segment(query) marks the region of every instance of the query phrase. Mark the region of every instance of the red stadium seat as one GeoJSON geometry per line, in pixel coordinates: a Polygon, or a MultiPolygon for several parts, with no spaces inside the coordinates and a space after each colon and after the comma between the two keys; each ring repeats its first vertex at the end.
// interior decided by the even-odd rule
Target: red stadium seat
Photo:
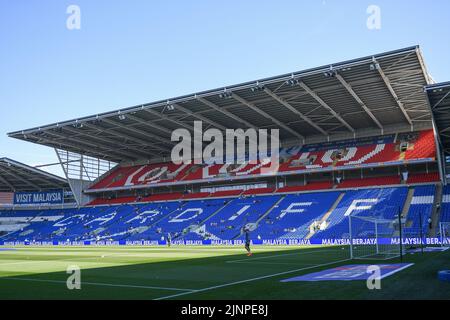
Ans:
{"type": "Polygon", "coordinates": [[[332,182],[311,182],[306,185],[300,186],[288,186],[280,188],[276,191],[279,193],[299,192],[303,191],[320,190],[326,190],[334,188],[332,182]]]}
{"type": "Polygon", "coordinates": [[[197,199],[206,198],[210,196],[211,194],[208,192],[199,192],[197,193],[191,193],[183,195],[183,199],[197,199]]]}
{"type": "MultiPolygon", "coordinates": [[[[354,141],[339,143],[332,143],[324,147],[320,145],[307,145],[303,147],[293,155],[285,154],[283,163],[279,165],[275,173],[302,173],[325,169],[337,170],[341,168],[358,168],[362,166],[371,166],[406,163],[410,161],[423,159],[428,161],[436,159],[436,151],[433,130],[428,130],[417,133],[412,133],[408,139],[407,150],[400,150],[400,140],[405,141],[404,136],[395,142],[393,136],[386,138],[380,137],[367,141],[354,141]]],[[[269,164],[259,162],[254,164],[246,163],[234,165],[220,164],[206,165],[162,163],[116,168],[108,175],[92,186],[90,190],[119,188],[125,190],[135,186],[152,186],[164,183],[196,181],[200,180],[211,181],[215,179],[226,180],[241,177],[259,176],[263,173],[261,168],[268,168],[269,164]]],[[[328,189],[332,187],[330,184],[320,185],[294,188],[298,191],[309,190],[328,189]]],[[[354,186],[354,184],[365,186],[367,182],[345,182],[344,185],[354,186]]],[[[380,180],[381,184],[392,184],[388,181],[380,180]]],[[[248,191],[252,194],[259,193],[259,191],[248,191]]]]}
{"type": "Polygon", "coordinates": [[[174,200],[182,199],[183,195],[182,193],[168,193],[166,194],[155,194],[141,199],[142,202],[161,201],[174,200]]]}
{"type": "Polygon", "coordinates": [[[101,199],[103,198],[96,199],[90,202],[88,205],[98,205],[117,204],[128,203],[132,203],[137,201],[137,198],[133,196],[131,197],[122,197],[111,199],[101,199]]]}
{"type": "Polygon", "coordinates": [[[438,182],[439,180],[439,174],[437,173],[424,173],[422,174],[410,174],[407,181],[409,183],[423,183],[438,182]]]}
{"type": "Polygon", "coordinates": [[[212,193],[211,192],[211,197],[223,197],[234,196],[238,196],[244,191],[242,190],[227,190],[223,191],[219,191],[212,193]]]}
{"type": "Polygon", "coordinates": [[[273,188],[260,188],[256,189],[250,189],[243,192],[243,195],[248,195],[265,194],[269,194],[274,192],[276,190],[273,188]]]}
{"type": "Polygon", "coordinates": [[[372,178],[356,179],[350,179],[342,181],[337,187],[338,188],[347,188],[362,187],[371,186],[392,185],[396,185],[401,183],[400,178],[400,176],[390,176],[386,177],[376,177],[372,178]]]}
{"type": "Polygon", "coordinates": [[[433,158],[433,160],[436,156],[436,149],[435,145],[434,134],[432,130],[420,132],[418,140],[412,145],[412,148],[407,150],[405,154],[405,159],[433,158]]]}

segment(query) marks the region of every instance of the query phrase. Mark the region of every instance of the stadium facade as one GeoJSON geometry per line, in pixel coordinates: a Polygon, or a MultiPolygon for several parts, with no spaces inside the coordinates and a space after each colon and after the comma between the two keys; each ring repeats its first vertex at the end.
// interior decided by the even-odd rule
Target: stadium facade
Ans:
{"type": "MultiPolygon", "coordinates": [[[[181,243],[217,243],[243,240],[242,228],[248,226],[254,243],[321,243],[325,239],[347,239],[351,236],[364,238],[372,233],[370,220],[393,221],[399,217],[404,223],[404,235],[412,236],[442,237],[439,226],[440,222],[450,222],[450,189],[447,185],[449,170],[449,123],[450,83],[434,84],[428,73],[419,46],[407,48],[283,75],[220,88],[110,112],[9,133],[10,137],[54,148],[77,205],[46,210],[20,206],[0,212],[0,243],[18,242],[66,242],[87,243],[105,241],[128,243],[163,244],[169,235],[181,243]],[[171,138],[172,132],[181,127],[194,135],[194,121],[201,121],[204,127],[216,129],[223,133],[228,129],[278,129],[280,138],[279,165],[270,174],[262,173],[271,163],[251,154],[238,164],[202,163],[172,163],[170,156],[175,143],[171,138]],[[360,217],[360,223],[349,226],[349,216],[360,217]]],[[[392,235],[397,232],[391,223],[392,235]]]]}

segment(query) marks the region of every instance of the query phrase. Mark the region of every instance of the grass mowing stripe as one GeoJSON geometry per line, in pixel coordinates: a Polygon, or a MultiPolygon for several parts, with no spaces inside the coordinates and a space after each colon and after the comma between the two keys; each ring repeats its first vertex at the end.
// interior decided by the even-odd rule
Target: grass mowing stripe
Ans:
{"type": "Polygon", "coordinates": [[[259,257],[243,259],[235,260],[230,260],[225,262],[228,263],[238,263],[242,261],[251,262],[249,261],[257,260],[268,259],[272,258],[276,258],[285,256],[300,255],[316,253],[331,252],[335,252],[335,250],[326,250],[316,251],[318,250],[314,251],[298,252],[297,252],[285,254],[272,255],[268,256],[259,257]]]}
{"type": "Polygon", "coordinates": [[[190,294],[203,292],[221,288],[235,285],[245,283],[256,281],[269,278],[278,276],[297,272],[316,268],[339,263],[351,260],[349,257],[348,259],[340,260],[323,264],[316,265],[308,267],[296,269],[278,273],[268,275],[249,279],[233,282],[215,286],[205,288],[177,294],[161,297],[154,299],[155,300],[164,300],[178,297],[190,294]]]}
{"type": "Polygon", "coordinates": [[[101,259],[103,257],[94,256],[96,257],[79,257],[75,256],[70,258],[64,259],[58,259],[58,258],[47,260],[35,260],[15,262],[6,263],[2,263],[1,262],[0,267],[8,265],[10,265],[21,264],[19,265],[28,264],[46,263],[53,262],[61,262],[63,261],[68,262],[72,261],[77,262],[83,262],[83,260],[97,259],[101,259]]]}
{"type": "MultiPolygon", "coordinates": [[[[19,261],[3,263],[0,263],[0,267],[8,265],[23,264],[31,264],[49,262],[59,262],[64,261],[68,262],[72,261],[77,262],[82,262],[85,260],[98,259],[102,259],[112,257],[140,257],[144,258],[149,257],[148,255],[142,256],[136,256],[132,254],[120,253],[115,253],[101,254],[102,252],[99,253],[95,252],[96,256],[80,256],[74,255],[73,257],[65,259],[58,259],[58,258],[47,260],[35,260],[19,261]]],[[[17,260],[19,259],[14,259],[17,260]]]]}
{"type": "Polygon", "coordinates": [[[300,265],[305,265],[301,263],[291,262],[272,262],[258,261],[254,260],[256,261],[242,261],[234,262],[232,263],[241,264],[250,264],[259,265],[263,264],[270,265],[295,265],[299,266],[300,265]]]}
{"type": "MultiPolygon", "coordinates": [[[[197,291],[194,289],[187,289],[169,287],[147,286],[120,284],[98,283],[92,282],[81,282],[81,285],[105,286],[110,287],[122,287],[126,288],[149,289],[161,290],[174,291],[179,291],[190,292],[197,291]]],[[[7,277],[3,278],[0,278],[0,281],[3,280],[28,281],[33,282],[61,283],[67,284],[66,281],[58,280],[40,279],[24,278],[7,277]]]]}
{"type": "MultiPolygon", "coordinates": [[[[288,285],[279,280],[348,264],[339,260],[348,258],[348,251],[342,251],[341,248],[317,248],[317,254],[308,254],[313,248],[301,247],[255,246],[255,256],[245,257],[242,248],[218,247],[194,248],[186,247],[183,251],[164,248],[130,248],[130,251],[117,247],[100,247],[95,250],[85,248],[58,250],[52,247],[41,249],[36,248],[12,254],[0,252],[0,263],[16,263],[20,258],[26,264],[0,267],[0,299],[128,299],[230,299],[395,299],[401,298],[426,299],[449,299],[450,292],[446,284],[438,281],[436,274],[438,270],[450,268],[450,251],[445,252],[408,255],[404,257],[404,263],[414,263],[414,265],[384,280],[383,290],[375,292],[367,292],[367,288],[359,282],[329,282],[323,283],[301,282],[288,285]],[[68,276],[65,272],[67,263],[56,263],[61,259],[74,258],[66,253],[73,254],[86,267],[86,283],[98,283],[99,286],[85,284],[84,290],[76,291],[67,290],[64,282],[68,276]],[[39,280],[35,282],[27,280],[1,280],[1,276],[11,278],[39,280]],[[47,263],[32,264],[30,260],[50,259],[47,263]],[[123,286],[132,285],[132,288],[123,287],[111,288],[103,284],[123,286]],[[107,265],[101,262],[100,255],[107,256],[107,265]],[[298,265],[275,265],[275,263],[294,263],[298,265]],[[226,263],[226,261],[243,260],[245,261],[226,263]],[[138,258],[137,255],[147,256],[148,252],[148,258],[138,258]],[[181,289],[169,291],[168,288],[181,289]],[[119,257],[123,253],[127,258],[119,257]],[[335,253],[327,251],[333,249],[335,253]]],[[[370,260],[364,259],[355,263],[384,264],[396,261],[370,260]]]]}

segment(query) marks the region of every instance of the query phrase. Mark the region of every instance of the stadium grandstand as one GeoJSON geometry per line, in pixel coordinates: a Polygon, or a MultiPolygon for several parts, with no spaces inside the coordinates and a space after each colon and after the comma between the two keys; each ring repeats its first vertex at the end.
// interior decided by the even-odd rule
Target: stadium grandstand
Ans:
{"type": "MultiPolygon", "coordinates": [[[[9,133],[9,137],[54,148],[57,154],[66,179],[57,179],[59,188],[71,187],[77,206],[41,211],[27,209],[1,212],[0,217],[32,217],[21,228],[3,234],[0,241],[92,241],[164,243],[169,233],[174,241],[206,243],[243,240],[243,227],[252,228],[251,237],[254,243],[269,241],[341,239],[350,237],[348,216],[353,214],[389,221],[399,217],[405,221],[405,235],[437,236],[441,219],[448,216],[448,206],[440,206],[443,199],[448,202],[448,188],[444,188],[449,167],[448,109],[450,85],[434,85],[427,71],[419,46],[397,50],[283,75],[131,107],[115,111],[9,133]],[[279,129],[280,140],[279,165],[271,174],[262,174],[261,169],[271,165],[262,158],[250,163],[251,154],[241,164],[174,164],[170,157],[175,142],[171,140],[172,131],[182,128],[194,135],[194,121],[202,121],[205,127],[221,130],[242,128],[279,129]],[[41,214],[46,219],[33,219],[41,214]]],[[[17,185],[27,187],[39,179],[28,176],[17,185]]],[[[1,180],[15,190],[13,181],[0,174],[1,180]]],[[[368,231],[362,227],[353,237],[364,237],[368,231]]]]}
{"type": "Polygon", "coordinates": [[[436,134],[439,143],[441,154],[440,154],[443,172],[442,175],[446,177],[447,183],[450,182],[450,81],[445,83],[440,83],[427,86],[426,91],[428,95],[430,105],[434,118],[434,122],[436,134]]]}
{"type": "Polygon", "coordinates": [[[43,170],[39,169],[39,167],[33,167],[8,158],[0,158],[0,205],[5,206],[14,206],[14,194],[22,192],[40,192],[56,190],[64,191],[66,203],[73,201],[69,184],[66,179],[60,177],[43,170]]]}
{"type": "Polygon", "coordinates": [[[47,212],[51,215],[52,209],[66,207],[77,207],[69,184],[66,179],[37,168],[13,160],[8,158],[0,158],[0,236],[23,229],[32,223],[45,221],[47,212]]]}

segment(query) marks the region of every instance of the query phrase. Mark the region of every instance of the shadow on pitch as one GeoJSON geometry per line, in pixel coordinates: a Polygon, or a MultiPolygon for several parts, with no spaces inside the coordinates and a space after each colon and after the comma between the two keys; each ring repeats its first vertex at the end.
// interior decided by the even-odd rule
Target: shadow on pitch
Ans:
{"type": "MultiPolygon", "coordinates": [[[[65,271],[57,272],[44,272],[25,274],[7,278],[0,278],[0,299],[153,299],[182,293],[181,297],[195,296],[195,290],[207,288],[244,281],[245,286],[238,284],[229,286],[236,288],[244,287],[248,289],[258,280],[245,282],[249,280],[294,270],[299,270],[296,274],[309,273],[313,267],[318,266],[313,271],[334,267],[331,263],[348,258],[348,250],[341,248],[316,248],[288,249],[264,252],[259,251],[255,245],[256,253],[251,257],[246,257],[244,248],[242,254],[238,254],[176,259],[166,261],[144,262],[132,263],[132,252],[128,263],[126,255],[108,255],[89,258],[79,258],[81,286],[80,290],[68,290],[67,281],[74,273],[69,274],[65,271]],[[82,266],[90,263],[123,263],[123,265],[88,268],[82,266]],[[323,263],[328,265],[320,267],[323,263]],[[305,267],[305,272],[300,271],[305,267]]],[[[67,256],[62,255],[63,258],[56,256],[55,261],[67,263],[67,267],[76,264],[77,257],[68,260],[64,260],[67,256]]],[[[165,250],[182,251],[182,247],[175,246],[165,250]]],[[[235,299],[240,297],[240,290],[236,289],[235,299]]],[[[265,292],[257,291],[256,296],[264,296],[265,292]]],[[[279,277],[275,276],[264,279],[273,281],[279,277]]],[[[152,251],[144,253],[152,259],[152,251]]],[[[144,255],[143,251],[135,254],[144,255]]],[[[221,250],[220,246],[213,249],[221,250]]]]}

